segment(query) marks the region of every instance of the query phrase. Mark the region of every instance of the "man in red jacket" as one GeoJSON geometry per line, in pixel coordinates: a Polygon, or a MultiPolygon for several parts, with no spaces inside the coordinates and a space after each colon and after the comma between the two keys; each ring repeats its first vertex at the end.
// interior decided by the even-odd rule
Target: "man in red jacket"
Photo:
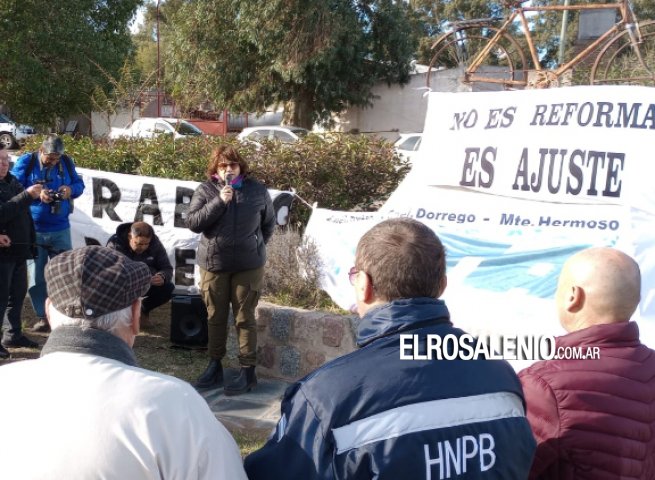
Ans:
{"type": "Polygon", "coordinates": [[[629,321],[639,303],[641,283],[639,267],[633,259],[618,250],[603,247],[587,249],[573,256],[565,263],[559,279],[556,300],[560,321],[568,334],[557,339],[557,347],[581,347],[580,354],[594,353],[591,359],[556,359],[537,363],[519,374],[524,390],[529,420],[538,444],[530,475],[533,479],[655,479],[655,352],[640,343],[638,325],[629,321]]]}

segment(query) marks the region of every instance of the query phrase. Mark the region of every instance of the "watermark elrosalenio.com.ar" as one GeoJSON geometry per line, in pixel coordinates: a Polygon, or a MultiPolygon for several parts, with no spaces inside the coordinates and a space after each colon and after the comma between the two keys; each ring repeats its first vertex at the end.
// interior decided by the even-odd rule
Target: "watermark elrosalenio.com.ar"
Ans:
{"type": "Polygon", "coordinates": [[[421,335],[415,334],[400,334],[400,360],[474,360],[479,358],[513,360],[551,360],[556,359],[579,360],[591,360],[600,358],[600,348],[595,346],[557,346],[553,336],[523,335],[508,335],[475,337],[469,334],[458,335],[450,334],[442,336],[434,334],[421,335]]]}

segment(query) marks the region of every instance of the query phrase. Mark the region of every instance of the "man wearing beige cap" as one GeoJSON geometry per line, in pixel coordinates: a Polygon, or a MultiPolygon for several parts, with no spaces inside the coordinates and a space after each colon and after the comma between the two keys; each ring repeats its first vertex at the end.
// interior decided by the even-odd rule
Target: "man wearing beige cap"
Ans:
{"type": "Polygon", "coordinates": [[[0,473],[3,478],[39,479],[81,479],[94,478],[117,479],[246,479],[238,448],[229,433],[216,419],[204,401],[189,384],[169,376],[138,368],[132,348],[138,330],[141,299],[150,286],[151,275],[147,266],[104,247],[90,246],[58,254],[47,264],[45,272],[48,288],[46,311],[53,330],[38,359],[14,363],[0,368],[0,408],[3,414],[0,442],[0,473]]]}

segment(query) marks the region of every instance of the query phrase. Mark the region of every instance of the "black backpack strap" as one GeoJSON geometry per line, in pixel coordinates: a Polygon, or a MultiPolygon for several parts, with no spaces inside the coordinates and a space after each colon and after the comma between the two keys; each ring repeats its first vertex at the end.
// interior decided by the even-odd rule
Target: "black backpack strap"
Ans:
{"type": "Polygon", "coordinates": [[[74,177],[73,172],[73,163],[72,159],[68,156],[63,154],[61,159],[68,173],[70,179],[73,180],[74,177]]]}
{"type": "Polygon", "coordinates": [[[38,152],[32,152],[30,158],[29,162],[26,169],[25,170],[25,176],[26,180],[28,180],[30,175],[34,169],[37,160],[38,152]]]}

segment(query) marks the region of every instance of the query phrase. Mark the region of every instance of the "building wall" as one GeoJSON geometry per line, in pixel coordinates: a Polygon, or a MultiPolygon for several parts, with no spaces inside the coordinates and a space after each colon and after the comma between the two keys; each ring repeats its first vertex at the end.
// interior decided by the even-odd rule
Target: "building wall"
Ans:
{"type": "MultiPolygon", "coordinates": [[[[427,107],[427,71],[422,71],[411,76],[410,82],[402,86],[396,84],[389,86],[385,82],[373,87],[372,92],[375,96],[372,107],[355,107],[348,110],[338,117],[336,130],[345,132],[356,131],[365,134],[374,134],[395,142],[399,137],[399,133],[419,132],[423,131],[427,107]]],[[[431,89],[437,91],[460,91],[461,87],[458,79],[460,75],[459,70],[450,70],[441,72],[433,72],[431,83],[431,89]]]]}
{"type": "Polygon", "coordinates": [[[122,111],[117,114],[110,117],[110,123],[108,124],[108,118],[106,114],[97,112],[92,112],[91,117],[91,134],[93,138],[99,138],[108,136],[111,127],[116,127],[123,128],[131,124],[133,120],[140,118],[140,110],[137,106],[133,111],[127,110],[122,111]]]}
{"type": "MultiPolygon", "coordinates": [[[[340,131],[349,132],[354,130],[364,134],[376,135],[395,142],[399,137],[399,133],[423,132],[427,108],[427,66],[418,66],[420,70],[413,75],[409,83],[403,86],[383,83],[374,87],[371,92],[376,96],[371,107],[354,107],[341,114],[338,119],[336,129],[340,131]]],[[[431,91],[448,92],[502,90],[502,86],[497,84],[471,85],[463,84],[460,80],[463,76],[463,69],[447,69],[449,70],[433,71],[431,75],[430,87],[431,91]]],[[[494,70],[487,67],[485,71],[494,70]]]]}
{"type": "Polygon", "coordinates": [[[413,75],[409,83],[403,86],[382,84],[374,87],[371,91],[375,97],[371,106],[367,107],[353,107],[340,115],[337,122],[336,130],[346,132],[358,132],[364,134],[374,134],[395,142],[399,133],[410,132],[422,132],[427,108],[427,99],[423,97],[425,91],[425,76],[421,74],[413,75]]]}
{"type": "Polygon", "coordinates": [[[85,115],[80,114],[71,116],[64,120],[59,120],[57,127],[57,132],[69,134],[75,136],[87,136],[91,134],[91,121],[89,117],[85,115]]]}

